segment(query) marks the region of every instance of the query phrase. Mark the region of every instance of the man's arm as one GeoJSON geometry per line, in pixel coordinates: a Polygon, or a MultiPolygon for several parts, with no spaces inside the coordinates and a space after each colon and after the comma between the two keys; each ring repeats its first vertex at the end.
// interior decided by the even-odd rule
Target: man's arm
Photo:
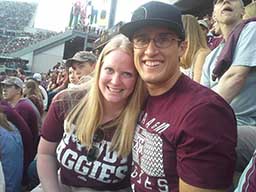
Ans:
{"type": "Polygon", "coordinates": [[[224,74],[220,79],[220,80],[217,86],[214,87],[213,90],[223,97],[229,104],[238,94],[239,94],[245,83],[249,72],[250,71],[250,67],[244,66],[231,66],[224,74]]]}
{"type": "Polygon", "coordinates": [[[181,179],[179,179],[179,191],[182,192],[224,192],[228,190],[226,189],[218,189],[220,190],[212,189],[206,189],[193,186],[188,184],[181,179]]]}

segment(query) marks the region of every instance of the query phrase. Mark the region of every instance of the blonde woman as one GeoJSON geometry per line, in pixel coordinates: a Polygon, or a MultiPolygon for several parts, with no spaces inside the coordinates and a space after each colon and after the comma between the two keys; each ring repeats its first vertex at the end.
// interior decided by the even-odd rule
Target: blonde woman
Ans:
{"type": "Polygon", "coordinates": [[[208,48],[205,35],[202,30],[197,20],[194,16],[190,15],[182,15],[182,20],[185,31],[186,36],[185,39],[187,42],[187,48],[185,53],[181,58],[181,69],[183,72],[194,80],[198,82],[200,82],[202,72],[202,68],[206,57],[210,52],[210,49],[208,48]]]}
{"type": "Polygon", "coordinates": [[[123,36],[117,36],[110,41],[104,48],[99,57],[89,89],[85,91],[75,92],[64,91],[55,98],[48,112],[42,131],[42,136],[38,150],[38,171],[43,191],[118,191],[130,191],[131,146],[137,117],[144,99],[144,86],[135,69],[133,58],[132,46],[128,39],[123,36]],[[57,168],[60,167],[60,182],[58,179],[57,168]],[[63,134],[63,120],[65,117],[64,132],[63,134]],[[78,102],[74,108],[73,105],[78,102]],[[84,93],[86,95],[81,98],[84,93]]]}
{"type": "Polygon", "coordinates": [[[42,118],[44,111],[43,98],[39,87],[36,81],[30,79],[24,83],[23,90],[23,96],[31,100],[34,105],[35,105],[39,112],[42,118]]]}

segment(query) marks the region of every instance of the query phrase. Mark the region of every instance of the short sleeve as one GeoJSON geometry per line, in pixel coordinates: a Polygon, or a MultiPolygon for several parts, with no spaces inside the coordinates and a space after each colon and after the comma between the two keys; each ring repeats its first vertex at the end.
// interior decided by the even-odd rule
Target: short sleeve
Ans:
{"type": "Polygon", "coordinates": [[[179,130],[177,152],[177,168],[179,177],[187,183],[193,186],[210,189],[216,189],[227,188],[231,186],[235,167],[236,155],[235,150],[237,138],[236,123],[235,117],[231,108],[223,101],[217,101],[214,103],[201,104],[193,108],[185,117],[182,121],[179,130]]]}
{"type": "Polygon", "coordinates": [[[41,136],[46,140],[52,142],[59,142],[61,139],[63,135],[64,131],[64,114],[60,110],[61,101],[58,101],[54,100],[50,106],[43,124],[41,131],[41,136]]]}
{"type": "Polygon", "coordinates": [[[245,26],[239,37],[235,51],[232,65],[235,66],[240,65],[244,66],[255,67],[256,65],[255,55],[256,51],[256,22],[251,22],[245,26]]]}

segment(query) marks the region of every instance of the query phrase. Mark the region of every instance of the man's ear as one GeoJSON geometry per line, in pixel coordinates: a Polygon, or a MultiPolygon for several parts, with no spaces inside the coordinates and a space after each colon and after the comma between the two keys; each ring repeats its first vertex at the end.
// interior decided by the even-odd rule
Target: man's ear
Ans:
{"type": "Polygon", "coordinates": [[[185,41],[180,42],[179,48],[180,50],[179,57],[182,57],[184,54],[187,48],[188,44],[188,43],[185,39],[185,41]]]}

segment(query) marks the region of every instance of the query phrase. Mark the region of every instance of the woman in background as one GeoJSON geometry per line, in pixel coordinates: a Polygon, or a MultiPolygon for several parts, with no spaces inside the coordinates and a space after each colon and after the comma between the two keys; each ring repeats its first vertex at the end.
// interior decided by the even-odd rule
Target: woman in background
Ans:
{"type": "Polygon", "coordinates": [[[37,83],[33,80],[30,79],[24,83],[23,92],[23,96],[31,100],[34,105],[35,105],[39,112],[42,118],[44,111],[43,98],[40,90],[37,83]]]}
{"type": "Polygon", "coordinates": [[[181,71],[183,72],[197,82],[200,82],[202,72],[202,68],[206,57],[210,52],[210,49],[208,48],[206,38],[197,20],[194,16],[190,15],[182,15],[182,20],[185,31],[186,36],[185,39],[187,42],[187,48],[185,53],[181,58],[181,71]]]}
{"type": "Polygon", "coordinates": [[[3,171],[5,180],[6,190],[5,192],[19,192],[21,191],[21,187],[23,172],[23,148],[22,139],[20,134],[17,128],[7,120],[7,119],[1,108],[0,109],[0,152],[1,162],[3,167],[3,171]]]}

